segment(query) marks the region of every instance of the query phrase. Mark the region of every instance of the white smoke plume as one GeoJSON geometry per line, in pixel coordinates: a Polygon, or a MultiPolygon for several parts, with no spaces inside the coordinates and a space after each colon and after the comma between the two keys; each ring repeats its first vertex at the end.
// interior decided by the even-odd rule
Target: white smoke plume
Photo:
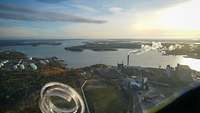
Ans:
{"type": "Polygon", "coordinates": [[[139,49],[133,50],[128,52],[128,55],[132,54],[132,53],[136,55],[139,55],[152,50],[156,50],[163,47],[161,42],[152,42],[152,44],[151,45],[147,45],[143,44],[141,45],[141,49],[139,49]]]}

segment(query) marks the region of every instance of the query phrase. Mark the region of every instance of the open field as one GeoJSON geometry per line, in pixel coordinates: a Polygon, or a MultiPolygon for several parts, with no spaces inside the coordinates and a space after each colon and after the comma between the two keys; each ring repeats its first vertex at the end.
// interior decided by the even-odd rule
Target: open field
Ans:
{"type": "Polygon", "coordinates": [[[89,103],[89,105],[91,113],[125,113],[126,110],[127,112],[127,104],[128,104],[123,96],[122,92],[114,87],[110,86],[103,88],[98,88],[86,91],[86,97],[89,103]]]}

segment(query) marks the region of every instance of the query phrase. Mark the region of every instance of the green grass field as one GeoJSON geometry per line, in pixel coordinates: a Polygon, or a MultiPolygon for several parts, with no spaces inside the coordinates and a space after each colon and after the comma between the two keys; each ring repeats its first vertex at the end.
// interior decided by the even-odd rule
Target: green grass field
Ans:
{"type": "Polygon", "coordinates": [[[123,97],[120,91],[117,89],[113,87],[105,87],[107,88],[102,88],[94,89],[87,91],[87,97],[86,97],[89,103],[90,111],[97,113],[125,113],[127,110],[127,103],[123,97]]]}

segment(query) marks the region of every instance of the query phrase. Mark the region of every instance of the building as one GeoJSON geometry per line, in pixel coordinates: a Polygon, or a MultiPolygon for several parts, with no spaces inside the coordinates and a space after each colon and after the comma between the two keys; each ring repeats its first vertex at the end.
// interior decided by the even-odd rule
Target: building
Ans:
{"type": "Polygon", "coordinates": [[[25,68],[24,64],[21,64],[20,67],[21,70],[24,70],[25,68]]]}
{"type": "Polygon", "coordinates": [[[30,65],[33,70],[37,70],[38,68],[36,64],[32,63],[30,63],[30,65]]]}
{"type": "Polygon", "coordinates": [[[4,63],[0,63],[0,66],[3,67],[4,65],[4,63]]]}
{"type": "Polygon", "coordinates": [[[40,60],[39,62],[44,65],[46,65],[46,62],[44,60],[40,60]]]}
{"type": "Polygon", "coordinates": [[[48,62],[49,64],[49,60],[45,60],[47,64],[48,62]]]}
{"type": "Polygon", "coordinates": [[[121,70],[124,68],[124,64],[122,62],[121,64],[117,64],[117,68],[121,70]]]}
{"type": "Polygon", "coordinates": [[[9,60],[5,60],[4,62],[3,60],[3,64],[5,64],[9,62],[9,60]]]}
{"type": "Polygon", "coordinates": [[[142,86],[142,84],[137,81],[133,80],[129,82],[131,83],[129,84],[131,88],[133,88],[140,89],[142,86]]]}
{"type": "Polygon", "coordinates": [[[174,70],[170,65],[167,65],[166,68],[166,75],[169,77],[171,77],[172,73],[174,70]]]}
{"type": "Polygon", "coordinates": [[[14,70],[17,70],[18,68],[17,64],[16,66],[15,64],[13,67],[14,70]]]}
{"type": "Polygon", "coordinates": [[[4,66],[4,65],[1,61],[0,66],[0,68],[4,66]]]}
{"type": "Polygon", "coordinates": [[[30,57],[29,56],[29,60],[32,60],[34,58],[30,57]]]}

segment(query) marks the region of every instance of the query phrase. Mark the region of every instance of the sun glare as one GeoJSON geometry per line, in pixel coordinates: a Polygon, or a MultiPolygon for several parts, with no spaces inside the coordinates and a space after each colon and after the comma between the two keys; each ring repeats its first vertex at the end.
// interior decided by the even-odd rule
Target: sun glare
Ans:
{"type": "Polygon", "coordinates": [[[176,6],[168,8],[158,13],[160,14],[158,18],[157,17],[157,22],[163,27],[167,29],[182,30],[199,30],[200,28],[200,24],[198,24],[200,19],[200,14],[199,16],[198,11],[200,11],[200,6],[199,8],[200,1],[196,0],[192,0],[192,1],[185,2],[176,6]]]}
{"type": "Polygon", "coordinates": [[[199,25],[200,16],[198,13],[199,10],[200,12],[200,6],[199,8],[200,1],[198,0],[193,0],[185,2],[184,2],[181,4],[180,4],[163,9],[159,11],[157,11],[153,13],[148,13],[139,17],[135,23],[132,28],[141,32],[142,31],[155,31],[153,32],[154,34],[156,30],[159,33],[165,34],[182,35],[190,35],[195,36],[199,34],[200,34],[200,23],[199,25]]]}

